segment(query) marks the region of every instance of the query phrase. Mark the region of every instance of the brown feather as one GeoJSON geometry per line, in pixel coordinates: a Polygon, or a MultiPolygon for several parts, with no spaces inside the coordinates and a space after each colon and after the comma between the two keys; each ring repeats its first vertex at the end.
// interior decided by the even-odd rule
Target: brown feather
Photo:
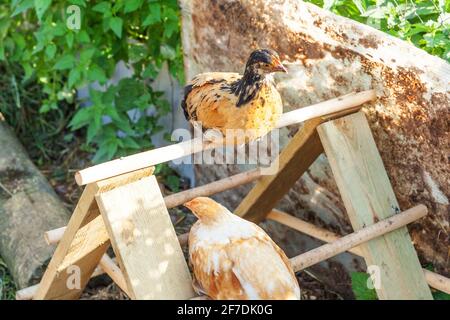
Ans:
{"type": "Polygon", "coordinates": [[[188,84],[183,105],[187,119],[191,121],[199,121],[204,129],[218,129],[225,137],[228,129],[254,129],[249,131],[245,143],[264,135],[275,127],[277,121],[282,113],[282,103],[280,95],[274,86],[269,80],[263,81],[256,93],[250,101],[238,107],[238,102],[239,96],[227,89],[233,86],[242,76],[236,73],[218,73],[213,72],[198,75],[188,84]]]}

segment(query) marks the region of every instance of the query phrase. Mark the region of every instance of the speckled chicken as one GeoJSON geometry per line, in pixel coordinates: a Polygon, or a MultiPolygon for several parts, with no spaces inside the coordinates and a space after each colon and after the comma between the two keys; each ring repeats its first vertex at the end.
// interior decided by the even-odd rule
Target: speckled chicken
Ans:
{"type": "Polygon", "coordinates": [[[285,254],[260,227],[233,214],[220,204],[209,198],[199,197],[184,204],[200,219],[193,226],[189,234],[189,252],[190,262],[194,272],[194,288],[198,294],[205,294],[213,299],[227,300],[242,299],[300,299],[300,288],[289,261],[285,254]]]}
{"type": "Polygon", "coordinates": [[[186,86],[182,106],[187,120],[191,122],[200,122],[203,129],[215,129],[220,131],[223,136],[227,136],[227,129],[247,129],[245,142],[257,139],[272,130],[283,111],[282,102],[280,95],[274,85],[271,76],[272,72],[287,72],[275,51],[267,49],[260,49],[252,52],[246,64],[243,76],[237,73],[217,72],[202,73],[194,77],[186,86]]]}

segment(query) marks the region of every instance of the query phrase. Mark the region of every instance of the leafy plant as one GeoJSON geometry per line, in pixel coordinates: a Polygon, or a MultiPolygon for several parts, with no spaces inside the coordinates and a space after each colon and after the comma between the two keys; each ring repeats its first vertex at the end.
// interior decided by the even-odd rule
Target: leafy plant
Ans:
{"type": "Polygon", "coordinates": [[[157,175],[163,179],[165,183],[170,189],[173,192],[178,192],[180,189],[180,178],[173,169],[169,167],[166,163],[164,163],[156,166],[154,174],[157,175]]]}
{"type": "MultiPolygon", "coordinates": [[[[362,272],[351,272],[351,280],[352,290],[357,300],[378,300],[377,295],[375,289],[372,289],[367,286],[369,279],[369,274],[362,272]]],[[[432,289],[432,295],[434,300],[450,300],[450,295],[446,293],[432,289]]],[[[433,272],[432,267],[425,267],[433,272]]]]}
{"type": "Polygon", "coordinates": [[[24,75],[19,86],[37,80],[44,95],[40,103],[38,114],[59,113],[63,104],[73,104],[76,110],[69,124],[72,130],[84,129],[86,133],[85,150],[95,153],[93,161],[98,162],[131,153],[151,146],[151,135],[163,129],[158,123],[158,118],[170,111],[170,104],[162,98],[162,93],[153,90],[150,85],[166,62],[172,75],[182,82],[183,76],[179,12],[176,0],[118,0],[114,1],[58,0],[15,0],[0,3],[0,61],[7,65],[22,65],[24,75]],[[133,76],[122,80],[117,84],[108,83],[120,60],[133,71],[133,76]],[[76,89],[89,84],[91,105],[75,100],[76,89]],[[67,21],[75,18],[77,13],[67,9],[73,4],[79,9],[80,29],[72,29],[67,21]],[[148,106],[155,108],[156,112],[149,112],[148,106]]]}
{"type": "Polygon", "coordinates": [[[7,268],[5,263],[4,262],[0,256],[0,300],[13,300],[15,299],[15,295],[16,287],[12,279],[12,277],[7,268]]]}
{"type": "Polygon", "coordinates": [[[440,0],[310,0],[308,1],[333,12],[339,15],[353,19],[362,23],[370,25],[380,30],[407,41],[424,50],[432,54],[440,57],[450,62],[450,1],[440,0]]]}
{"type": "Polygon", "coordinates": [[[371,288],[368,287],[369,275],[369,274],[362,272],[353,272],[349,275],[351,275],[351,280],[352,290],[357,300],[378,300],[377,295],[375,289],[371,288]]]}

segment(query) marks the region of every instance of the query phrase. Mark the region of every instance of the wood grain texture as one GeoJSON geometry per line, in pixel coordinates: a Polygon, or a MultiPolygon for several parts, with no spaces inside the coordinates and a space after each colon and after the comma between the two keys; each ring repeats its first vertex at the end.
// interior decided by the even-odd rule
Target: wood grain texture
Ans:
{"type": "Polygon", "coordinates": [[[109,247],[109,243],[106,230],[102,219],[99,215],[99,211],[98,206],[95,200],[95,195],[99,192],[113,189],[120,186],[140,179],[153,173],[153,168],[147,168],[145,169],[136,171],[125,174],[121,176],[111,178],[87,185],[84,190],[64,233],[47,268],[42,278],[37,292],[34,299],[38,300],[47,299],[77,299],[81,294],[88,281],[103,255],[109,247]],[[80,267],[81,280],[79,289],[68,289],[66,282],[69,275],[67,272],[72,265],[80,267]]]}
{"type": "Polygon", "coordinates": [[[191,283],[191,277],[173,226],[155,177],[151,176],[104,193],[98,194],[96,198],[106,226],[111,237],[112,244],[129,289],[130,296],[134,299],[186,299],[195,296],[191,283]]]}
{"type": "MultiPolygon", "coordinates": [[[[367,121],[363,113],[359,112],[348,116],[322,124],[317,129],[349,217],[354,230],[358,230],[398,213],[400,209],[367,121]]],[[[381,287],[377,290],[378,298],[383,299],[433,299],[426,283],[418,258],[411,241],[407,228],[404,227],[400,229],[366,243],[360,246],[368,266],[375,265],[379,267],[381,272],[381,287]]]]}
{"type": "MultiPolygon", "coordinates": [[[[95,207],[97,206],[94,200],[95,193],[97,192],[97,185],[88,185],[84,190],[71,218],[68,224],[65,232],[55,251],[55,252],[42,278],[37,292],[34,299],[38,300],[45,299],[58,299],[62,297],[75,299],[79,297],[81,291],[84,287],[86,283],[81,283],[81,288],[67,297],[68,291],[66,283],[63,278],[59,277],[62,273],[67,273],[59,268],[70,250],[72,242],[80,228],[91,220],[92,212],[96,212],[95,207]]],[[[93,271],[97,265],[102,255],[96,259],[92,259],[93,271]]],[[[86,262],[82,265],[86,266],[86,262]]],[[[98,252],[95,255],[97,258],[98,252]]]]}
{"type": "Polygon", "coordinates": [[[322,152],[323,150],[316,128],[323,121],[320,117],[306,122],[282,151],[276,160],[279,164],[278,172],[274,175],[270,175],[262,176],[253,188],[242,201],[234,212],[238,215],[246,219],[257,223],[263,220],[276,204],[289,190],[302,175],[322,152]]]}

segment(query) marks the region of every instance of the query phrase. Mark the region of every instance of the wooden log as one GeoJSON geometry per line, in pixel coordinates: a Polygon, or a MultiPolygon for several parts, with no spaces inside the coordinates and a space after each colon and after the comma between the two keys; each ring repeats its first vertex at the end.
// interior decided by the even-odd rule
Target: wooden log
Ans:
{"type": "MultiPolygon", "coordinates": [[[[88,168],[78,171],[75,176],[75,180],[79,185],[83,185],[136,170],[173,160],[195,153],[219,146],[215,143],[203,142],[201,138],[187,141],[125,157],[107,162],[88,168]]],[[[357,105],[373,100],[376,96],[374,90],[368,90],[362,92],[349,94],[329,101],[323,102],[307,107],[298,109],[282,115],[277,126],[279,127],[298,123],[318,117],[345,110],[352,109],[357,105]]]]}
{"type": "Polygon", "coordinates": [[[191,276],[160,191],[155,176],[150,176],[114,189],[110,191],[99,193],[96,198],[117,259],[125,278],[130,298],[135,299],[187,299],[195,296],[191,283],[191,276]]]}
{"type": "MultiPolygon", "coordinates": [[[[358,230],[395,214],[400,211],[399,206],[365,116],[361,111],[354,114],[324,123],[317,129],[348,215],[354,230],[358,230]]],[[[379,299],[432,299],[431,293],[426,283],[418,258],[406,227],[367,243],[361,247],[367,265],[374,265],[380,268],[381,274],[381,286],[376,289],[379,299]]]]}
{"type": "Polygon", "coordinates": [[[0,118],[0,244],[0,254],[5,262],[18,288],[23,288],[35,283],[41,279],[45,267],[52,256],[53,250],[47,246],[42,238],[42,233],[58,226],[67,224],[69,217],[69,213],[50,185],[29,158],[26,151],[13,132],[2,118],[0,118]]]}
{"type": "MultiPolygon", "coordinates": [[[[280,223],[305,234],[312,237],[328,243],[336,241],[341,238],[339,235],[320,227],[319,227],[295,217],[287,213],[274,209],[268,214],[267,219],[280,223]]],[[[436,273],[423,268],[425,279],[429,286],[440,291],[450,294],[450,279],[436,273]]],[[[346,251],[362,257],[363,257],[363,253],[360,247],[356,246],[346,251]]]]}
{"type": "MultiPolygon", "coordinates": [[[[231,189],[237,186],[257,180],[261,176],[261,172],[259,168],[247,171],[201,186],[164,197],[164,200],[167,208],[172,208],[182,204],[196,197],[203,196],[208,196],[231,189]]],[[[43,236],[48,244],[53,244],[59,241],[64,233],[66,227],[62,227],[55,229],[46,231],[43,236]]],[[[178,239],[182,241],[186,239],[178,239]]]]}
{"type": "MultiPolygon", "coordinates": [[[[352,248],[362,244],[369,245],[371,240],[381,236],[385,236],[389,233],[425,216],[427,213],[427,208],[423,205],[419,205],[405,211],[354,232],[339,239],[331,243],[329,243],[295,257],[290,260],[293,268],[295,272],[302,270],[352,248]]],[[[420,275],[424,275],[421,271],[420,275]]]]}

